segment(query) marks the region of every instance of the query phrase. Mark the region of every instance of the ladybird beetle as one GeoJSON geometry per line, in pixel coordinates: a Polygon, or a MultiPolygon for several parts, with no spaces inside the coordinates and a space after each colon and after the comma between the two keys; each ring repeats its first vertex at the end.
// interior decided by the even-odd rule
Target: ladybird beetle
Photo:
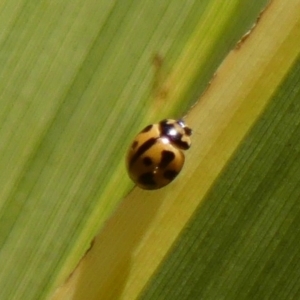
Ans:
{"type": "Polygon", "coordinates": [[[140,188],[151,190],[161,188],[173,181],[181,170],[183,166],[185,159],[183,151],[189,149],[191,142],[190,137],[193,131],[181,120],[165,119],[156,124],[149,125],[142,130],[135,138],[128,151],[126,163],[129,176],[140,188]]]}

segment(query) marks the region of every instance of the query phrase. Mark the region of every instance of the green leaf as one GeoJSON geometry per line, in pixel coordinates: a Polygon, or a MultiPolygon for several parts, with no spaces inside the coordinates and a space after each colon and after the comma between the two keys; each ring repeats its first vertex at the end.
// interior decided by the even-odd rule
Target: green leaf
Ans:
{"type": "Polygon", "coordinates": [[[299,130],[300,111],[299,96],[300,91],[299,78],[300,66],[299,53],[300,45],[299,14],[300,2],[290,2],[289,7],[279,1],[274,1],[263,14],[258,24],[243,43],[229,55],[219,69],[210,87],[198,103],[191,110],[187,116],[187,121],[194,129],[193,146],[187,153],[186,166],[177,180],[165,188],[154,193],[135,189],[124,201],[97,237],[92,248],[83,259],[70,280],[63,288],[60,296],[69,294],[71,289],[80,299],[87,295],[90,299],[106,298],[111,299],[221,299],[280,299],[297,298],[299,282],[298,250],[299,196],[299,151],[300,147],[299,130]],[[278,19],[282,20],[282,26],[272,31],[278,19]]]}
{"type": "MultiPolygon", "coordinates": [[[[140,293],[199,203],[191,201],[191,206],[187,210],[175,205],[199,192],[196,188],[187,193],[188,185],[179,193],[181,186],[180,178],[166,189],[153,193],[134,190],[137,195],[124,201],[110,221],[106,222],[119,203],[133,185],[127,177],[124,165],[124,155],[134,134],[148,123],[166,117],[181,117],[198,98],[224,58],[245,32],[251,28],[267,1],[254,1],[238,0],[226,2],[220,0],[202,1],[97,1],[93,0],[65,2],[57,1],[30,1],[12,0],[3,3],[1,11],[0,58],[1,62],[0,101],[0,229],[1,299],[43,299],[50,296],[56,287],[65,281],[89,246],[99,228],[104,228],[85,259],[99,269],[78,268],[61,291],[67,291],[67,296],[61,299],[91,299],[98,291],[92,287],[95,281],[105,294],[120,295],[132,279],[126,280],[136,248],[145,254],[142,245],[147,245],[147,237],[161,229],[159,219],[167,212],[173,217],[181,211],[185,217],[174,227],[165,227],[172,232],[162,232],[161,254],[154,256],[153,267],[144,272],[141,265],[134,263],[143,278],[132,285],[134,297],[140,293]],[[114,227],[123,215],[125,222],[116,234],[114,227]],[[160,64],[155,67],[152,57],[159,57],[160,64]],[[120,247],[111,249],[108,239],[120,247]],[[167,193],[174,203],[163,200],[167,193]],[[98,240],[104,241],[98,253],[98,240]],[[95,257],[99,257],[99,264],[95,263],[95,257]]],[[[204,118],[195,110],[196,115],[189,114],[188,120],[195,129],[193,149],[198,149],[203,141],[201,128],[209,129],[215,121],[216,115],[208,123],[213,107],[203,109],[204,118]]],[[[283,65],[282,74],[270,85],[274,90],[289,71],[295,57],[291,53],[289,64],[279,62],[277,67],[269,70],[270,74],[283,65]]],[[[191,150],[182,178],[199,176],[191,166],[200,157],[191,150]]],[[[283,47],[292,48],[288,43],[270,47],[275,54],[283,47]]],[[[221,134],[220,125],[214,127],[213,132],[221,134]]],[[[207,180],[209,188],[215,180],[213,176],[207,180]]],[[[286,27],[286,34],[299,33],[286,27]]],[[[228,155],[239,146],[235,143],[228,155]]],[[[292,18],[283,24],[292,25],[292,18]]],[[[248,75],[255,77],[253,69],[248,75]]],[[[288,5],[297,5],[295,0],[288,5]]],[[[229,119],[227,124],[236,124],[229,119]]],[[[224,157],[224,164],[230,158],[224,157]]]]}

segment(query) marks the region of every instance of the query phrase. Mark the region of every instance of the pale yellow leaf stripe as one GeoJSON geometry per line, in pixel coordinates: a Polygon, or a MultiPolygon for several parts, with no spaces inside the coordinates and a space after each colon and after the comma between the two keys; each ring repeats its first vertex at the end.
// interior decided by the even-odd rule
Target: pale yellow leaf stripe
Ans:
{"type": "Polygon", "coordinates": [[[194,128],[193,146],[186,156],[187,160],[183,171],[174,183],[161,190],[153,192],[143,191],[137,188],[125,199],[101,232],[96,238],[94,245],[83,259],[66,284],[58,290],[54,299],[116,299],[131,300],[137,298],[190,218],[242,140],[271,100],[276,88],[284,78],[299,55],[300,43],[300,0],[286,1],[273,1],[264,13],[258,25],[246,40],[240,49],[232,51],[221,66],[211,86],[195,107],[188,113],[187,123],[194,128]]]}

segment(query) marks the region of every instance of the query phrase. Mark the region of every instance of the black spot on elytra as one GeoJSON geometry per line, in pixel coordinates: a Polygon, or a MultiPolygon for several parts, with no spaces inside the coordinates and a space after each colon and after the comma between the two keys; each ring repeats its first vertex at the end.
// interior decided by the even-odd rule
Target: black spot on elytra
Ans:
{"type": "Polygon", "coordinates": [[[162,150],[161,156],[161,160],[159,164],[159,168],[166,168],[175,158],[175,154],[171,151],[164,150],[163,152],[162,150]]]}
{"type": "Polygon", "coordinates": [[[190,147],[189,143],[181,140],[182,139],[177,139],[172,142],[179,148],[185,150],[189,149],[190,147]]]}
{"type": "Polygon", "coordinates": [[[165,178],[171,181],[172,180],[178,175],[178,172],[177,172],[173,170],[166,170],[163,175],[164,177],[165,178]]]}
{"type": "Polygon", "coordinates": [[[141,132],[142,133],[144,133],[150,131],[152,129],[153,125],[148,125],[148,126],[144,128],[141,132]]]}
{"type": "Polygon", "coordinates": [[[137,147],[138,143],[139,142],[135,141],[132,143],[131,149],[133,150],[137,147]]]}
{"type": "Polygon", "coordinates": [[[154,179],[154,174],[152,172],[149,172],[145,173],[140,176],[139,177],[138,182],[143,185],[151,187],[152,185],[152,187],[156,185],[156,183],[154,179]]]}
{"type": "Polygon", "coordinates": [[[130,166],[133,165],[136,160],[145,152],[155,144],[156,140],[156,138],[153,138],[149,139],[140,146],[132,157],[130,161],[130,166]]]}
{"type": "Polygon", "coordinates": [[[153,164],[151,163],[153,163],[151,158],[149,157],[144,157],[143,159],[143,163],[145,166],[149,166],[153,164]]]}

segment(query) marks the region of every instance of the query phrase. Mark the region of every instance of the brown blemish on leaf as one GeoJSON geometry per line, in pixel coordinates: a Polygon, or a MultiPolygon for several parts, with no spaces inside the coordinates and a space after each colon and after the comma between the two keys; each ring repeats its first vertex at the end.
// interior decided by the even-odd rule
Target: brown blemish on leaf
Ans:
{"type": "Polygon", "coordinates": [[[155,53],[152,59],[152,63],[154,68],[154,74],[152,91],[154,99],[161,100],[166,99],[168,94],[168,89],[164,83],[164,80],[166,76],[164,68],[164,60],[163,56],[159,53],[155,53]]]}
{"type": "Polygon", "coordinates": [[[245,42],[250,35],[254,30],[263,15],[271,5],[273,1],[271,0],[270,0],[266,6],[260,13],[257,18],[255,23],[252,26],[242,37],[237,43],[234,49],[235,50],[239,50],[244,42],[245,42]]]}

